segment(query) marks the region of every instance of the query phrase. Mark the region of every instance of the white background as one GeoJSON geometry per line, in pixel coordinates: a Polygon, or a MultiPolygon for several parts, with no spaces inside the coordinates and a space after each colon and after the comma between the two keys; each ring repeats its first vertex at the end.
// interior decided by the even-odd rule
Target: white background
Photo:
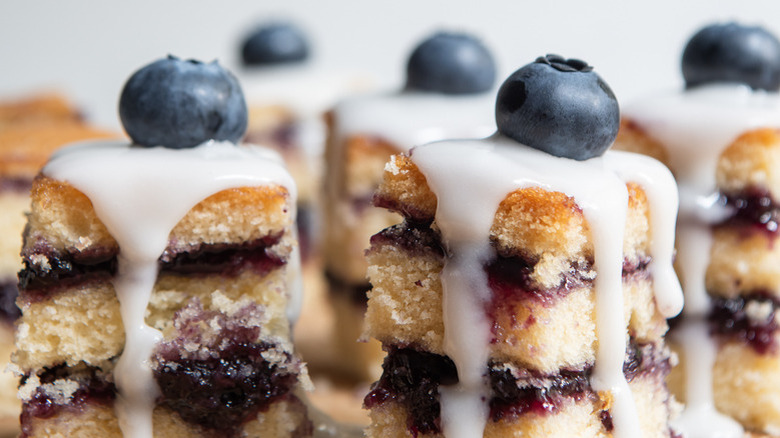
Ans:
{"type": "Polygon", "coordinates": [[[654,1],[586,0],[549,1],[503,0],[264,0],[180,1],[146,0],[124,1],[55,0],[3,1],[0,5],[0,98],[12,98],[43,89],[60,89],[78,103],[92,120],[110,127],[118,126],[116,111],[118,95],[126,78],[136,69],[169,53],[185,58],[215,59],[232,69],[237,69],[239,41],[254,24],[273,18],[289,18],[301,24],[313,41],[316,62],[322,66],[367,71],[385,88],[399,87],[409,49],[421,38],[438,29],[463,30],[477,34],[492,49],[498,61],[501,78],[546,52],[587,60],[609,82],[621,102],[662,90],[682,87],[678,61],[687,38],[702,25],[715,21],[735,20],[748,24],[762,24],[780,35],[780,0],[717,1],[713,0],[658,0],[654,1]]]}

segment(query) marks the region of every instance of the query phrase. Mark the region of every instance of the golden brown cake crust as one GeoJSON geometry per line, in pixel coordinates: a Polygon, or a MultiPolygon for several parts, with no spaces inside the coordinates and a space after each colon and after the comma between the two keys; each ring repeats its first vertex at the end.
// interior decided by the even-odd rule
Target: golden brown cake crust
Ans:
{"type": "MultiPolygon", "coordinates": [[[[559,192],[551,192],[538,188],[526,188],[513,191],[499,205],[491,231],[491,238],[497,246],[499,252],[529,257],[536,260],[548,253],[564,259],[584,261],[593,260],[593,246],[590,240],[590,231],[581,209],[577,205],[573,198],[559,192]]],[[[385,169],[384,181],[377,191],[375,198],[379,204],[413,219],[432,220],[435,215],[437,202],[435,194],[430,190],[423,175],[407,155],[394,155],[385,169]]],[[[628,209],[629,218],[626,231],[624,252],[627,258],[632,259],[649,254],[648,221],[648,201],[641,187],[633,183],[628,183],[629,204],[628,209]]]]}
{"type": "MultiPolygon", "coordinates": [[[[274,185],[270,186],[247,187],[223,190],[205,199],[192,208],[170,233],[168,250],[174,251],[203,243],[223,243],[251,241],[280,232],[292,223],[292,217],[289,213],[289,194],[285,188],[274,185]],[[223,217],[218,222],[215,217],[223,217]]],[[[54,248],[60,250],[83,250],[89,247],[116,250],[117,243],[97,216],[88,197],[66,182],[39,175],[34,181],[31,193],[32,205],[25,246],[27,250],[41,238],[54,248]]]]}
{"type": "Polygon", "coordinates": [[[728,193],[738,192],[753,187],[765,188],[777,196],[780,191],[780,141],[780,130],[765,128],[746,132],[741,135],[724,150],[719,158],[716,173],[717,183],[721,191],[728,193]]]}
{"type": "MultiPolygon", "coordinates": [[[[749,188],[763,188],[774,194],[780,193],[780,161],[780,130],[773,128],[761,128],[743,132],[723,150],[718,158],[715,176],[718,189],[724,193],[733,194],[749,188]]],[[[668,147],[652,138],[651,134],[642,129],[638,124],[631,120],[626,119],[621,122],[620,130],[613,148],[620,150],[642,153],[657,159],[665,164],[670,166],[668,147]]]]}

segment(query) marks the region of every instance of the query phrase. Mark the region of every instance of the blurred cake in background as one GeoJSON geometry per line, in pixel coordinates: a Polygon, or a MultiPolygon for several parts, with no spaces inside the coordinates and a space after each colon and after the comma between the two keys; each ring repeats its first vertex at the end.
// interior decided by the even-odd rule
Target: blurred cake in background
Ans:
{"type": "Polygon", "coordinates": [[[660,162],[639,154],[609,151],[619,126],[618,102],[607,84],[583,61],[547,55],[513,73],[499,89],[494,112],[499,133],[485,139],[432,142],[391,158],[374,202],[403,216],[399,222],[373,236],[368,254],[370,289],[366,319],[367,333],[380,340],[387,353],[382,375],[364,401],[372,419],[366,437],[670,438],[669,422],[676,405],[664,382],[672,363],[664,338],[667,329],[666,318],[676,315],[682,307],[682,292],[672,265],[677,196],[673,175],[660,162]]]}
{"type": "Polygon", "coordinates": [[[85,122],[76,108],[60,94],[48,93],[0,103],[0,371],[0,435],[12,431],[18,431],[20,404],[16,396],[18,380],[7,368],[13,348],[13,325],[20,313],[16,304],[17,290],[17,274],[21,267],[22,232],[26,221],[25,213],[29,211],[30,203],[29,193],[34,177],[52,153],[63,144],[85,139],[118,137],[118,134],[96,128],[85,122]]]}
{"type": "Polygon", "coordinates": [[[171,57],[149,64],[131,76],[122,92],[118,111],[131,141],[102,141],[77,144],[56,153],[33,181],[31,212],[25,229],[19,303],[22,313],[18,325],[13,363],[21,377],[22,431],[24,437],[236,437],[243,436],[310,437],[314,429],[301,393],[309,384],[305,366],[292,350],[291,323],[298,314],[300,279],[295,222],[295,186],[279,155],[267,148],[237,144],[245,133],[247,116],[244,99],[236,79],[219,65],[171,57]]]}
{"type": "Polygon", "coordinates": [[[245,141],[272,147],[281,154],[298,187],[297,219],[304,277],[305,297],[300,321],[295,328],[295,341],[301,353],[310,364],[313,372],[328,367],[328,343],[333,334],[334,318],[324,300],[324,279],[320,252],[322,212],[320,202],[322,194],[323,154],[326,135],[324,115],[339,99],[364,92],[371,88],[373,81],[367,73],[342,69],[330,69],[318,58],[316,41],[311,41],[304,29],[289,21],[270,21],[259,24],[246,34],[241,46],[241,66],[236,72],[244,90],[249,110],[249,122],[245,141]]]}
{"type": "Polygon", "coordinates": [[[752,436],[780,436],[780,359],[778,313],[780,302],[780,246],[777,241],[780,210],[780,41],[764,28],[733,23],[718,23],[701,28],[688,42],[681,58],[686,90],[661,93],[626,104],[616,147],[655,156],[668,165],[676,178],[681,193],[677,237],[677,266],[685,294],[685,305],[681,317],[672,324],[671,340],[682,361],[670,377],[670,389],[687,405],[676,425],[685,437],[743,437],[743,430],[752,436]]]}
{"type": "Polygon", "coordinates": [[[326,157],[324,208],[325,213],[323,253],[329,290],[328,299],[336,310],[337,335],[336,358],[341,369],[360,379],[374,379],[379,375],[383,354],[377,341],[356,342],[362,335],[368,285],[364,252],[369,247],[369,238],[377,231],[398,222],[398,214],[371,206],[373,193],[381,181],[383,168],[392,154],[407,151],[415,145],[437,140],[457,138],[482,138],[495,132],[495,122],[493,117],[495,65],[492,55],[482,43],[471,35],[460,33],[438,32],[425,39],[412,51],[408,60],[406,86],[401,90],[344,99],[328,115],[329,130],[326,157]]]}

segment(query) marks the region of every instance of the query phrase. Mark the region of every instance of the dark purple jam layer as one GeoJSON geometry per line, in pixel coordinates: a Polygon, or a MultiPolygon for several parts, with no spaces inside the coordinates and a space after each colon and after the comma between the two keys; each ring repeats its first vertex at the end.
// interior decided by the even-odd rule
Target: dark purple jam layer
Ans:
{"type": "Polygon", "coordinates": [[[201,275],[220,274],[228,276],[235,276],[243,270],[249,268],[260,274],[265,274],[278,267],[284,265],[285,261],[267,250],[282,239],[280,234],[241,244],[205,244],[187,251],[173,254],[166,251],[160,258],[160,268],[162,272],[166,272],[189,275],[201,275]]]}
{"type": "Polygon", "coordinates": [[[455,364],[447,357],[408,348],[391,347],[383,363],[383,373],[379,381],[374,383],[371,390],[364,400],[364,407],[371,409],[393,399],[403,405],[408,413],[407,427],[414,437],[420,434],[441,433],[439,396],[438,389],[440,385],[452,385],[458,382],[455,364]]]}
{"type": "MultiPolygon", "coordinates": [[[[117,273],[117,251],[107,249],[88,252],[83,251],[64,254],[42,244],[24,254],[24,266],[19,275],[19,289],[24,291],[25,297],[33,300],[43,298],[66,288],[96,280],[108,280],[117,273]],[[33,264],[29,260],[45,256],[49,266],[44,269],[40,264],[33,264]]],[[[282,265],[286,262],[267,249],[279,242],[281,236],[270,236],[256,241],[238,245],[228,244],[217,244],[201,245],[186,252],[173,253],[166,251],[160,258],[160,271],[192,276],[217,274],[228,276],[234,276],[246,269],[251,269],[262,275],[282,265]]]]}
{"type": "Polygon", "coordinates": [[[22,314],[16,303],[16,299],[18,295],[18,291],[17,282],[12,280],[7,281],[0,281],[0,322],[13,323],[22,314]]]}
{"type": "Polygon", "coordinates": [[[429,226],[429,224],[415,222],[407,220],[402,223],[387,228],[376,234],[371,237],[370,242],[372,247],[378,246],[389,245],[395,246],[400,248],[412,255],[427,255],[432,254],[441,257],[445,256],[445,250],[442,244],[440,235],[429,226]]]}
{"type": "Polygon", "coordinates": [[[590,266],[573,265],[561,279],[561,283],[554,289],[538,287],[531,278],[536,263],[523,257],[496,257],[484,268],[488,275],[488,282],[493,294],[493,301],[492,308],[508,302],[527,299],[533,299],[548,302],[562,296],[575,289],[581,288],[586,285],[592,283],[591,279],[583,277],[582,273],[590,272],[590,266]]]}
{"type": "MultiPolygon", "coordinates": [[[[439,391],[439,385],[455,385],[458,380],[454,363],[447,357],[403,347],[390,347],[383,366],[383,373],[364,400],[365,407],[371,409],[391,400],[401,404],[407,413],[407,428],[412,435],[431,433],[441,433],[439,391]]],[[[495,422],[503,420],[511,421],[528,412],[540,415],[556,413],[566,400],[580,401],[588,397],[596,397],[588,381],[593,368],[589,367],[579,370],[562,370],[559,374],[547,375],[497,363],[488,365],[488,378],[491,391],[490,402],[490,419],[495,422]]],[[[639,376],[652,375],[661,382],[669,372],[671,367],[666,351],[654,345],[639,345],[632,342],[627,349],[623,370],[628,382],[639,376]]],[[[605,430],[610,431],[612,427],[612,418],[607,410],[600,414],[605,430]]]]}
{"type": "Polygon", "coordinates": [[[32,179],[28,178],[4,178],[0,177],[0,193],[5,192],[12,192],[17,193],[24,194],[29,192],[32,186],[32,179]]]}
{"type": "Polygon", "coordinates": [[[35,298],[49,295],[63,289],[97,280],[109,280],[117,271],[116,252],[108,249],[98,250],[89,252],[85,251],[74,253],[63,254],[44,244],[34,246],[32,251],[23,254],[23,268],[18,275],[20,291],[24,292],[25,298],[35,298]],[[47,261],[46,266],[29,262],[33,257],[37,259],[44,257],[47,261]]]}
{"type": "Polygon", "coordinates": [[[728,206],[734,209],[734,214],[718,226],[727,226],[745,228],[767,233],[774,238],[778,232],[778,224],[780,221],[780,206],[766,189],[751,188],[742,192],[734,194],[723,194],[723,201],[728,206]]]}
{"type": "MultiPolygon", "coordinates": [[[[33,397],[22,404],[21,423],[22,433],[20,437],[24,438],[33,434],[31,422],[33,418],[47,419],[52,417],[64,410],[73,409],[77,410],[88,404],[98,404],[110,407],[114,402],[116,391],[115,386],[98,373],[97,369],[82,366],[76,369],[63,366],[45,369],[39,376],[41,384],[52,384],[59,380],[67,379],[79,382],[80,386],[73,394],[67,405],[58,404],[42,390],[39,387],[33,397]]],[[[26,376],[22,381],[23,385],[30,376],[26,376]]]]}
{"type": "Polygon", "coordinates": [[[162,394],[157,403],[176,412],[186,422],[197,425],[208,431],[215,437],[237,437],[244,423],[256,417],[258,413],[266,411],[271,404],[289,395],[297,382],[300,363],[290,354],[267,342],[257,341],[261,330],[258,326],[246,326],[244,321],[257,319],[262,313],[261,307],[247,306],[237,314],[230,317],[213,311],[206,311],[196,302],[179,312],[173,319],[177,334],[172,340],[159,344],[154,355],[154,375],[162,394]],[[269,362],[263,355],[270,350],[275,350],[273,357],[283,357],[281,362],[269,362]],[[185,347],[194,343],[202,346],[199,352],[192,352],[185,347]],[[204,326],[216,333],[203,334],[204,326]]]}
{"type": "Polygon", "coordinates": [[[768,293],[757,293],[747,296],[729,299],[717,297],[712,297],[712,309],[708,319],[711,325],[711,332],[722,337],[739,341],[748,345],[761,355],[778,352],[778,345],[775,335],[778,330],[778,324],[775,318],[780,302],[768,293]],[[771,310],[765,318],[758,320],[749,317],[746,308],[749,303],[761,304],[770,306],[771,310]]]}

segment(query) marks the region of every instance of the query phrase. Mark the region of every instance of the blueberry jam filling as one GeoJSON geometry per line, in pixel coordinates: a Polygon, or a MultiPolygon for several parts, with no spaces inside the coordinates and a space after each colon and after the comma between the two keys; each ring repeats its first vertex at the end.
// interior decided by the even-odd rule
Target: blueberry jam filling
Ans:
{"type": "MultiPolygon", "coordinates": [[[[62,365],[51,368],[45,368],[38,376],[40,383],[33,396],[23,402],[21,415],[22,437],[26,437],[32,435],[31,424],[32,418],[51,418],[64,409],[78,409],[85,404],[94,404],[111,405],[115,398],[115,386],[103,376],[101,376],[96,368],[82,366],[71,368],[62,365]],[[79,387],[71,394],[66,403],[57,399],[57,394],[44,390],[45,386],[54,385],[68,380],[78,382],[79,387]]],[[[23,386],[31,376],[27,375],[21,380],[23,386]]]]}
{"type": "Polygon", "coordinates": [[[16,303],[16,299],[18,295],[17,281],[0,281],[0,322],[13,323],[17,318],[21,316],[21,312],[16,303]]]}
{"type": "Polygon", "coordinates": [[[495,258],[484,267],[488,275],[488,284],[493,292],[493,306],[499,306],[503,303],[508,303],[519,300],[528,299],[535,299],[549,302],[557,297],[564,296],[569,292],[592,282],[592,279],[584,277],[582,273],[590,272],[591,267],[585,264],[573,264],[562,277],[559,285],[555,289],[541,288],[533,280],[531,276],[537,263],[529,258],[520,256],[506,257],[499,257],[495,258]]]}
{"type": "Polygon", "coordinates": [[[160,256],[160,265],[161,271],[187,275],[218,274],[234,276],[244,269],[250,267],[259,274],[265,274],[278,267],[284,265],[285,261],[278,256],[270,252],[269,248],[281,241],[281,234],[239,244],[213,244],[203,245],[185,252],[172,253],[167,250],[160,256]]]}
{"type": "Polygon", "coordinates": [[[780,205],[775,201],[767,190],[756,188],[750,188],[740,193],[734,194],[724,194],[721,201],[727,206],[733,208],[733,214],[719,226],[746,228],[764,232],[773,237],[777,236],[778,232],[778,222],[780,222],[780,205]]]}
{"type": "Polygon", "coordinates": [[[186,422],[200,426],[213,436],[228,437],[238,436],[244,423],[266,411],[272,403],[293,396],[290,392],[298,380],[299,361],[289,353],[269,342],[259,341],[260,327],[247,322],[262,320],[262,308],[250,304],[230,316],[213,311],[206,311],[195,301],[174,316],[175,338],[158,345],[153,358],[153,374],[161,392],[158,403],[174,411],[186,422]],[[186,345],[202,345],[198,351],[189,350],[186,345]]]}
{"type": "Polygon", "coordinates": [[[504,367],[491,367],[489,377],[493,395],[490,402],[490,418],[495,422],[514,419],[524,414],[529,413],[540,415],[555,412],[564,400],[570,398],[579,401],[588,396],[593,396],[588,379],[588,373],[584,371],[569,371],[563,370],[557,376],[534,376],[530,372],[504,367]]]}
{"type": "MultiPolygon", "coordinates": [[[[69,287],[94,281],[107,281],[116,274],[117,264],[117,250],[108,248],[89,251],[80,251],[63,253],[43,244],[38,244],[24,254],[24,266],[19,275],[19,288],[27,299],[39,299],[69,287]],[[39,260],[45,257],[46,263],[31,263],[31,260],[39,260]]],[[[161,271],[186,275],[217,274],[233,276],[248,268],[263,275],[287,262],[268,250],[280,241],[280,236],[276,235],[241,244],[205,244],[180,252],[165,251],[159,261],[161,271]]]]}
{"type": "Polygon", "coordinates": [[[399,247],[408,253],[415,254],[432,254],[443,257],[445,253],[439,233],[431,229],[429,225],[406,220],[402,223],[390,227],[385,229],[371,237],[370,242],[372,247],[386,245],[390,245],[399,247]]]}
{"type": "Polygon", "coordinates": [[[108,249],[62,253],[43,243],[35,245],[32,249],[23,253],[23,268],[18,275],[20,291],[24,291],[26,298],[33,298],[40,295],[47,294],[79,284],[83,284],[95,280],[107,280],[117,272],[116,249],[108,249]],[[45,263],[41,263],[41,259],[45,259],[45,263]],[[30,261],[36,259],[36,264],[30,261]]]}
{"type": "Polygon", "coordinates": [[[436,434],[441,433],[439,396],[438,389],[440,385],[452,385],[458,382],[457,372],[454,364],[449,358],[431,353],[418,351],[411,348],[390,348],[383,364],[383,375],[374,385],[364,400],[365,408],[370,409],[392,399],[403,405],[408,415],[407,428],[415,437],[419,434],[436,434]]]}
{"type": "MultiPolygon", "coordinates": [[[[390,347],[383,366],[383,375],[364,400],[365,407],[371,409],[391,400],[401,404],[408,414],[407,427],[414,437],[421,433],[441,433],[439,393],[439,385],[451,385],[457,383],[457,373],[454,363],[447,357],[403,347],[390,347]]],[[[590,366],[583,369],[565,369],[557,374],[544,374],[523,369],[503,363],[491,363],[488,367],[488,379],[491,390],[489,404],[491,421],[512,421],[527,413],[542,415],[557,412],[568,399],[578,401],[595,396],[589,381],[592,370],[590,366]]],[[[627,348],[623,371],[629,381],[646,374],[662,380],[671,369],[667,351],[652,344],[638,344],[632,340],[627,348]]],[[[600,414],[606,431],[612,430],[612,417],[607,410],[600,414]]]]}
{"type": "Polygon", "coordinates": [[[766,293],[757,293],[753,295],[727,299],[720,297],[711,297],[712,308],[709,318],[712,333],[728,339],[735,339],[745,343],[751,347],[759,354],[767,354],[774,353],[779,349],[774,336],[778,329],[778,323],[776,318],[777,310],[780,305],[779,300],[766,293]]]}

